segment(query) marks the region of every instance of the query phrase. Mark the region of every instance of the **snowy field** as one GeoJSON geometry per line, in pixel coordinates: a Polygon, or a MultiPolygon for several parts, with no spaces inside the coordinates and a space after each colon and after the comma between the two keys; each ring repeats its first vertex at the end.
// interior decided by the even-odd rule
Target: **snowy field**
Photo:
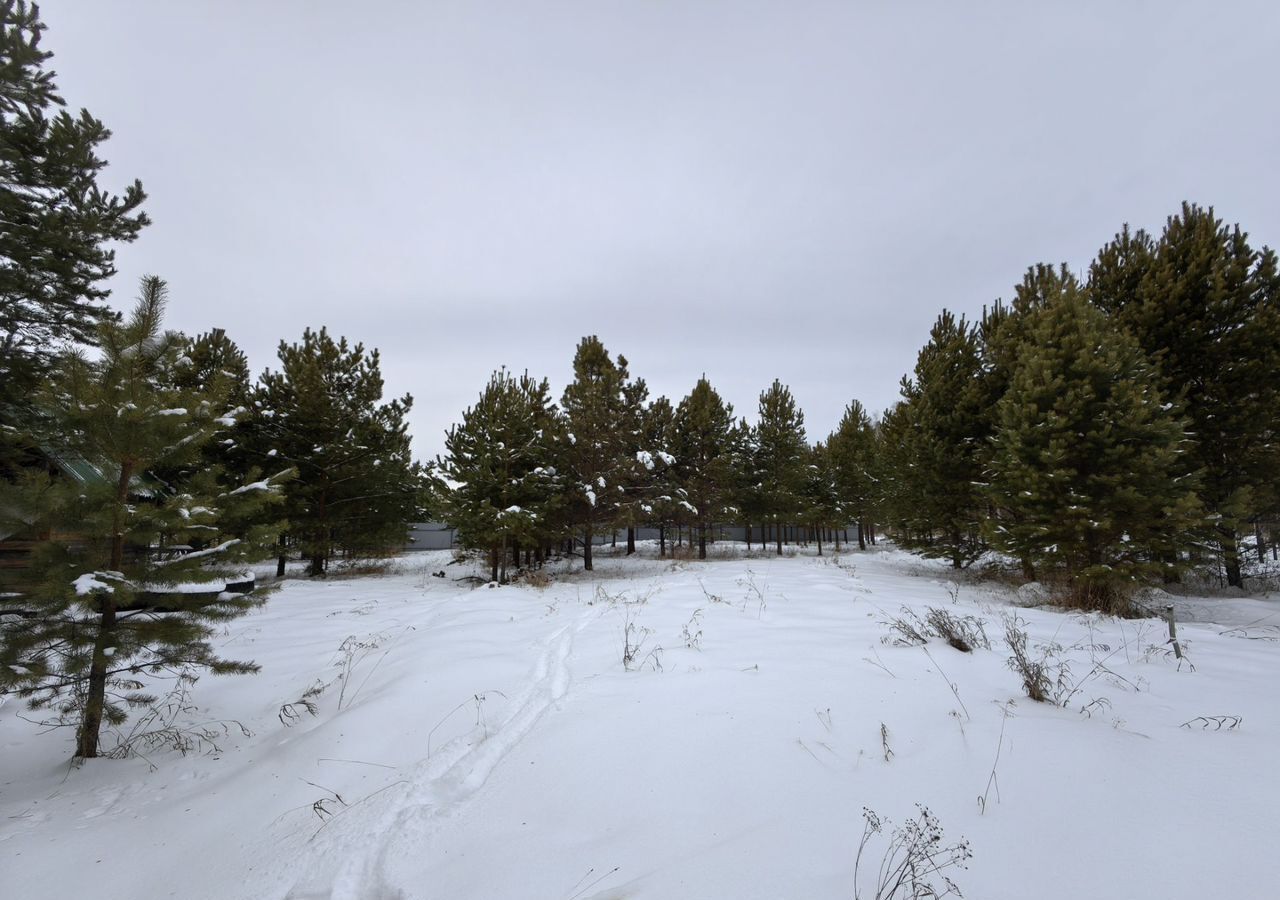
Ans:
{"type": "MultiPolygon", "coordinates": [[[[550,586],[467,587],[445,553],[409,556],[389,575],[286,584],[261,610],[234,622],[219,642],[224,655],[260,662],[260,675],[201,679],[193,690],[199,721],[236,721],[211,755],[157,752],[147,759],[97,760],[72,769],[70,732],[38,733],[15,700],[0,708],[0,898],[328,898],[342,900],[409,898],[851,898],[865,806],[900,824],[924,804],[939,818],[948,842],[965,837],[974,855],[952,878],[970,899],[1275,897],[1280,871],[1276,845],[1280,743],[1280,603],[1276,599],[1176,600],[1189,664],[1172,659],[1161,621],[1125,621],[1014,607],[1012,591],[953,580],[947,569],[895,552],[678,562],[656,560],[600,558],[597,572],[563,575],[550,586]],[[1025,621],[1032,643],[1060,645],[1068,707],[1031,703],[1008,667],[1001,615],[1012,610],[1025,621]],[[992,647],[965,654],[936,639],[923,648],[882,643],[905,605],[923,616],[930,606],[985,620],[992,647]],[[639,648],[624,667],[626,635],[639,648]]],[[[887,834],[869,841],[857,890],[870,898],[887,834]]]]}

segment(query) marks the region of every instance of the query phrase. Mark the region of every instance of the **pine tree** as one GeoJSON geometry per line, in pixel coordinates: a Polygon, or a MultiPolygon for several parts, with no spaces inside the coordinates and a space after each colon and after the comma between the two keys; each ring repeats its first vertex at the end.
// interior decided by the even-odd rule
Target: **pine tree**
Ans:
{"type": "Polygon", "coordinates": [[[985,448],[992,427],[990,410],[986,403],[977,329],[944,310],[931,330],[929,343],[920,351],[912,380],[903,379],[903,397],[909,409],[899,412],[910,419],[910,435],[895,434],[895,439],[906,439],[895,450],[905,455],[893,457],[901,468],[896,474],[901,492],[897,517],[905,527],[900,537],[905,545],[917,549],[925,556],[947,558],[956,569],[968,565],[986,550],[981,537],[985,448]]]}
{"type": "MultiPolygon", "coordinates": [[[[881,513],[894,530],[897,540],[905,547],[928,546],[931,524],[928,517],[928,500],[923,481],[915,477],[917,449],[916,406],[904,399],[891,406],[882,417],[878,437],[878,457],[880,468],[877,497],[881,513]]],[[[910,389],[910,380],[904,377],[901,387],[904,394],[910,389]]]]}
{"type": "Polygon", "coordinates": [[[640,494],[640,511],[643,521],[659,529],[659,556],[665,556],[668,528],[677,520],[677,501],[682,496],[675,465],[676,413],[667,397],[659,397],[647,407],[644,418],[642,449],[637,457],[644,474],[640,494]]]}
{"type": "Polygon", "coordinates": [[[857,522],[859,549],[865,549],[867,532],[875,496],[877,481],[873,473],[876,456],[876,436],[874,426],[861,403],[855,399],[846,408],[837,429],[828,437],[827,448],[837,496],[842,510],[857,522]]]}
{"type": "Polygon", "coordinates": [[[740,419],[731,434],[732,458],[730,465],[732,476],[731,501],[738,513],[737,521],[745,527],[747,544],[750,550],[753,537],[753,525],[759,523],[763,526],[758,539],[762,548],[767,540],[763,524],[768,516],[765,501],[764,479],[759,467],[761,462],[757,430],[744,419],[740,419]]]}
{"type": "Polygon", "coordinates": [[[146,196],[137,181],[118,197],[101,189],[97,178],[106,164],[97,154],[111,133],[84,109],[76,117],[67,112],[47,64],[52,54],[40,46],[45,26],[40,22],[38,7],[23,0],[0,0],[0,222],[0,418],[0,425],[19,420],[37,386],[47,377],[64,341],[89,345],[97,339],[96,326],[110,315],[103,282],[115,273],[113,242],[131,242],[149,221],[139,209],[146,196]]]}
{"type": "Polygon", "coordinates": [[[626,490],[635,480],[637,463],[633,449],[638,439],[635,431],[639,426],[629,394],[631,387],[625,358],[620,356],[615,364],[596,335],[582,338],[577,348],[573,364],[575,379],[565,388],[561,403],[567,429],[563,446],[570,518],[582,535],[584,568],[592,571],[592,542],[596,535],[612,529],[622,520],[630,500],[626,490]]]}
{"type": "Polygon", "coordinates": [[[732,406],[723,400],[704,376],[676,408],[673,445],[676,473],[682,491],[675,504],[684,511],[688,520],[698,528],[699,559],[706,559],[707,533],[717,520],[729,515],[732,496],[734,451],[732,406]]]}
{"type": "Polygon", "coordinates": [[[188,667],[205,667],[218,674],[254,671],[253,664],[221,659],[208,641],[216,625],[251,608],[259,599],[223,593],[217,586],[208,594],[180,593],[165,597],[162,610],[150,597],[178,584],[223,581],[242,571],[244,562],[266,556],[274,536],[266,526],[236,537],[224,531],[224,521],[276,498],[277,488],[271,478],[225,489],[214,472],[195,465],[202,445],[231,424],[224,407],[226,384],[220,380],[199,391],[174,386],[174,374],[183,362],[184,338],[160,331],[166,289],[159,279],[147,278],[138,304],[127,323],[107,322],[99,326],[100,360],[73,352],[63,358],[49,387],[35,398],[41,414],[35,439],[67,474],[57,479],[33,472],[0,506],[17,511],[26,532],[43,536],[18,597],[7,600],[0,626],[0,689],[26,697],[33,707],[50,706],[78,721],[77,757],[97,756],[102,726],[122,724],[127,707],[150,703],[143,676],[174,674],[188,667]],[[162,466],[182,476],[165,485],[149,474],[162,466]],[[198,544],[205,549],[183,554],[181,545],[198,544]]]}
{"type": "Polygon", "coordinates": [[[990,491],[1002,515],[988,526],[994,545],[1066,579],[1075,603],[1092,608],[1121,609],[1126,589],[1142,576],[1162,570],[1198,517],[1193,478],[1179,477],[1188,440],[1175,409],[1163,400],[1152,364],[1137,342],[1085,299],[1073,280],[1067,280],[1058,296],[1026,313],[1026,342],[1021,346],[1007,391],[998,404],[990,491]]]}
{"type": "Polygon", "coordinates": [[[760,395],[758,419],[755,430],[757,471],[761,486],[760,501],[766,517],[774,524],[777,554],[782,555],[783,527],[795,523],[804,507],[803,490],[807,449],[803,413],[797,406],[788,388],[775,379],[772,385],[760,395]]]}
{"type": "Polygon", "coordinates": [[[839,525],[845,514],[845,508],[839,497],[834,466],[829,449],[824,443],[819,442],[809,450],[805,464],[804,484],[802,489],[803,507],[802,519],[808,525],[815,537],[818,555],[823,556],[823,534],[828,529],[839,525]]]}
{"type": "Polygon", "coordinates": [[[413,462],[405,418],[413,403],[410,395],[384,402],[378,350],[366,353],[362,344],[349,345],[344,337],[335,342],[324,327],[317,332],[306,329],[300,344],[279,344],[280,372],[265,372],[254,390],[251,417],[256,461],[263,466],[279,463],[297,468],[297,478],[287,485],[285,510],[291,536],[309,561],[308,574],[322,576],[337,551],[353,556],[374,555],[402,546],[410,523],[420,515],[426,485],[422,468],[413,462]]]}
{"type": "Polygon", "coordinates": [[[252,383],[247,357],[234,341],[228,337],[223,329],[214,329],[187,340],[184,353],[185,361],[175,375],[175,383],[179,386],[197,391],[210,389],[215,384],[222,383],[226,391],[226,404],[232,409],[249,405],[252,383]]]}
{"type": "Polygon", "coordinates": [[[507,558],[521,547],[540,549],[558,536],[557,510],[564,483],[554,465],[559,426],[556,409],[550,400],[547,380],[536,381],[526,373],[517,378],[504,370],[497,370],[475,404],[463,414],[463,421],[449,430],[446,439],[446,456],[439,461],[439,472],[452,484],[443,496],[443,517],[457,530],[463,547],[488,549],[493,580],[507,582],[507,558]]]}
{"type": "Polygon", "coordinates": [[[1202,469],[1201,496],[1214,518],[1213,534],[1222,551],[1229,584],[1242,584],[1239,538],[1250,530],[1249,519],[1276,506],[1276,472],[1280,464],[1280,280],[1275,253],[1266,248],[1256,252],[1239,226],[1228,227],[1208,209],[1185,203],[1180,214],[1169,218],[1158,243],[1141,231],[1124,230],[1100,252],[1090,271],[1089,296],[1093,303],[1114,315],[1157,362],[1163,390],[1173,400],[1184,404],[1196,440],[1188,467],[1202,469]]]}
{"type": "MultiPolygon", "coordinates": [[[[636,526],[644,520],[651,470],[643,463],[653,458],[645,446],[645,430],[647,410],[648,388],[643,378],[636,378],[625,382],[623,388],[623,418],[620,424],[626,461],[620,466],[626,479],[623,486],[625,497],[621,511],[621,523],[626,526],[626,555],[635,553],[636,526]]],[[[626,359],[619,357],[620,366],[626,368],[626,359]]]]}
{"type": "MultiPolygon", "coordinates": [[[[236,423],[226,431],[202,445],[198,465],[207,468],[217,468],[228,483],[242,483],[253,480],[259,470],[251,461],[243,443],[253,430],[248,417],[251,383],[247,359],[237,345],[219,328],[192,338],[184,338],[184,347],[172,376],[174,387],[199,394],[216,391],[223,399],[227,416],[236,423]]],[[[159,466],[152,473],[163,480],[169,480],[168,469],[159,466]]],[[[284,466],[270,466],[272,472],[281,472],[284,466]]]]}
{"type": "MultiPolygon", "coordinates": [[[[1068,292],[1079,292],[1079,282],[1063,263],[1057,266],[1040,263],[1027,268],[1021,282],[1015,286],[1013,302],[1009,305],[999,300],[989,309],[985,308],[976,330],[979,342],[980,374],[972,385],[976,407],[992,412],[984,440],[979,443],[979,459],[984,471],[989,475],[990,436],[996,426],[994,412],[997,402],[1007,391],[1024,346],[1035,343],[1029,331],[1035,312],[1068,292]]],[[[1037,576],[1033,560],[1023,556],[1019,561],[1024,579],[1032,582],[1037,576]]],[[[1005,509],[1001,513],[1003,521],[1007,527],[1016,524],[1016,510],[1005,509]]],[[[983,513],[989,522],[991,509],[983,513]]]]}

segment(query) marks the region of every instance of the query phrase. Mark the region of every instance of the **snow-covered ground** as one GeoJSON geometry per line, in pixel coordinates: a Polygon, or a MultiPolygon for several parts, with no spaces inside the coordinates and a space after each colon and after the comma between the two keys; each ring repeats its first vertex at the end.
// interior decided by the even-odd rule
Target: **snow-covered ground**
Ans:
{"type": "MultiPolygon", "coordinates": [[[[1013,609],[1008,591],[952,581],[948,570],[890,550],[839,557],[742,558],[692,562],[599,558],[597,572],[567,574],[547,586],[461,587],[446,554],[415,554],[391,575],[286,584],[262,609],[231,624],[220,643],[224,654],[261,663],[260,675],[202,679],[193,689],[201,720],[237,720],[214,753],[68,765],[70,733],[38,733],[15,700],[0,708],[0,898],[361,898],[851,898],[865,806],[900,823],[926,804],[952,839],[968,838],[974,856],[953,878],[970,899],[1273,897],[1280,875],[1275,843],[1280,757],[1280,604],[1275,599],[1179,600],[1180,634],[1195,669],[1170,657],[1164,625],[1018,608],[1034,643],[1057,643],[1079,690],[1065,708],[1027,701],[1007,663],[1000,615],[1013,609]],[[922,614],[931,606],[984,619],[993,646],[967,655],[936,639],[924,648],[882,643],[904,605],[922,614]],[[313,716],[297,700],[321,684],[313,716]],[[623,665],[626,625],[639,651],[623,665]]],[[[860,891],[871,897],[884,836],[869,844],[860,891]]]]}

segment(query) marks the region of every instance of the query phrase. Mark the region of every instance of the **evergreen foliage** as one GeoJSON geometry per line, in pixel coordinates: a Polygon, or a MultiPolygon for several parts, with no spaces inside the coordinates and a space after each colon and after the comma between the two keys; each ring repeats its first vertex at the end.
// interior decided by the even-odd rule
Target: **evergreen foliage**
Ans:
{"type": "Polygon", "coordinates": [[[859,549],[865,549],[865,537],[868,524],[872,518],[879,482],[874,473],[877,460],[877,437],[874,425],[860,402],[855,399],[847,405],[837,428],[827,439],[827,452],[836,494],[842,511],[841,518],[847,521],[851,518],[858,523],[859,549]]]}
{"type": "Polygon", "coordinates": [[[640,510],[643,521],[659,529],[659,554],[665,556],[668,529],[679,519],[679,501],[685,497],[677,478],[676,459],[674,455],[676,436],[676,412],[667,397],[659,397],[646,408],[643,427],[643,448],[637,456],[643,470],[640,492],[640,510]]]}
{"type": "Polygon", "coordinates": [[[805,507],[803,492],[806,474],[807,450],[803,413],[797,406],[788,388],[775,379],[771,386],[760,395],[758,419],[755,430],[757,472],[760,478],[760,503],[766,518],[775,525],[777,554],[782,554],[782,525],[796,522],[805,507]]]}
{"type": "Polygon", "coordinates": [[[224,524],[278,498],[277,485],[270,477],[228,489],[219,483],[218,473],[196,465],[202,446],[233,423],[225,411],[226,380],[219,378],[199,390],[177,386],[175,375],[188,363],[183,336],[161,331],[166,286],[157,278],[146,278],[138,304],[126,323],[109,320],[98,328],[99,360],[74,351],[62,358],[48,387],[37,396],[36,440],[60,474],[31,471],[0,502],[18,520],[9,526],[42,538],[18,592],[0,607],[0,688],[25,697],[33,707],[50,706],[78,723],[77,757],[97,756],[102,725],[121,725],[129,707],[150,703],[143,676],[171,674],[195,665],[219,673],[253,672],[253,664],[222,659],[208,641],[216,625],[244,612],[259,601],[254,597],[221,593],[222,581],[242,579],[243,563],[266,555],[275,536],[268,526],[231,536],[224,524]],[[214,582],[205,594],[180,592],[178,586],[214,582]],[[150,474],[162,468],[176,475],[167,485],[150,474]]]}
{"type": "Polygon", "coordinates": [[[493,579],[506,583],[508,551],[521,546],[540,548],[559,536],[559,507],[565,481],[555,466],[560,425],[554,405],[550,402],[548,381],[536,381],[526,373],[516,378],[505,370],[497,370],[475,404],[464,413],[462,422],[449,430],[446,439],[446,456],[440,461],[439,471],[448,485],[441,503],[445,519],[458,530],[462,546],[489,550],[493,579]]]}
{"type": "Polygon", "coordinates": [[[565,388],[561,403],[567,428],[563,452],[569,518],[582,535],[584,568],[592,570],[592,543],[594,536],[612,529],[624,519],[631,500],[627,490],[637,480],[635,451],[641,426],[634,398],[638,388],[630,382],[626,359],[620,355],[615,363],[596,336],[587,336],[579,343],[573,360],[574,380],[565,388]]]}
{"type": "Polygon", "coordinates": [[[672,445],[680,493],[675,502],[684,518],[698,529],[699,559],[706,559],[707,534],[712,525],[732,514],[734,445],[733,410],[703,376],[677,407],[672,445]]]}
{"type": "Polygon", "coordinates": [[[1024,314],[1025,341],[1020,347],[1007,391],[998,403],[990,493],[1000,512],[987,528],[995,546],[1066,579],[1077,602],[1091,608],[1120,609],[1125,589],[1141,577],[1162,570],[1180,549],[1198,514],[1193,478],[1179,477],[1184,468],[1180,457],[1190,445],[1175,409],[1163,400],[1154,368],[1136,341],[1089,303],[1072,279],[1064,279],[1056,297],[1047,297],[1024,314]]]}
{"type": "Polygon", "coordinates": [[[1191,456],[1193,467],[1202,470],[1200,493],[1214,520],[1213,534],[1223,554],[1228,583],[1239,586],[1242,580],[1238,543],[1253,517],[1277,507],[1275,474],[1280,466],[1280,277],[1275,254],[1269,249],[1253,250],[1240,226],[1226,227],[1212,210],[1184,203],[1180,214],[1170,217],[1158,242],[1141,232],[1125,229],[1101,250],[1090,271],[1089,298],[1131,331],[1157,363],[1164,392],[1184,405],[1196,440],[1191,456]]]}
{"type": "Polygon", "coordinates": [[[406,420],[413,401],[409,395],[382,403],[383,387],[378,350],[366,353],[362,344],[349,345],[345,337],[335,341],[323,327],[318,332],[306,329],[299,344],[279,344],[280,372],[265,371],[252,394],[251,427],[255,443],[253,454],[261,465],[293,466],[299,474],[287,487],[285,508],[291,536],[309,562],[308,573],[323,576],[336,552],[356,557],[380,554],[403,546],[409,525],[420,515],[426,489],[423,469],[412,461],[406,420]]]}
{"type": "MultiPolygon", "coordinates": [[[[646,436],[648,387],[642,377],[625,381],[623,387],[622,419],[620,423],[625,457],[630,463],[622,467],[624,497],[618,524],[626,528],[626,554],[635,553],[636,527],[645,520],[651,469],[644,464],[654,458],[645,441],[646,436]]],[[[624,368],[627,362],[620,357],[620,363],[624,368]]]]}
{"type": "MultiPolygon", "coordinates": [[[[228,431],[203,444],[197,465],[204,468],[216,468],[225,482],[232,485],[252,480],[256,470],[247,448],[252,444],[252,425],[247,414],[250,404],[251,382],[247,359],[237,345],[219,328],[193,338],[186,338],[180,364],[171,375],[175,387],[201,395],[212,392],[220,396],[229,416],[236,422],[228,431]]],[[[159,466],[152,473],[165,480],[169,478],[168,469],[159,466]]],[[[280,472],[280,465],[271,466],[273,471],[280,472]]]]}
{"type": "Polygon", "coordinates": [[[837,488],[835,469],[830,451],[826,444],[818,442],[807,454],[802,492],[803,504],[802,521],[808,524],[815,536],[818,556],[823,555],[823,535],[828,528],[840,526],[845,520],[846,512],[837,488]]]}
{"type": "Polygon", "coordinates": [[[63,342],[92,344],[97,338],[96,326],[110,315],[103,282],[115,273],[113,241],[130,242],[149,221],[139,209],[145,198],[140,182],[134,182],[120,197],[102,190],[97,181],[106,163],[97,153],[111,133],[84,109],[72,116],[56,88],[54,72],[45,68],[52,54],[41,47],[44,27],[37,7],[22,0],[0,0],[0,222],[0,418],[0,425],[21,419],[37,386],[48,376],[63,342]]]}
{"type": "MultiPolygon", "coordinates": [[[[732,456],[731,465],[732,501],[737,513],[736,520],[746,528],[747,544],[751,546],[753,524],[766,522],[768,514],[765,504],[764,478],[759,468],[761,461],[758,444],[758,431],[744,419],[739,419],[731,436],[732,456]]],[[[766,540],[763,530],[759,536],[762,549],[766,540]]]]}
{"type": "Polygon", "coordinates": [[[905,407],[893,416],[892,457],[896,465],[895,518],[902,528],[901,541],[927,556],[946,558],[958,569],[968,565],[986,550],[980,529],[985,507],[982,492],[986,446],[992,427],[990,406],[986,402],[977,329],[944,309],[933,326],[928,343],[918,355],[913,379],[904,379],[902,389],[905,407]]]}

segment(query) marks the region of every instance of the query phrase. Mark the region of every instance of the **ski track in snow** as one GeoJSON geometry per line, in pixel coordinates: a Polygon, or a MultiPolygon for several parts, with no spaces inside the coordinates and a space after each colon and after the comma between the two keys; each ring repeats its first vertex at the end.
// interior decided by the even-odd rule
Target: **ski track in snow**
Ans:
{"type": "Polygon", "coordinates": [[[466,736],[455,739],[421,761],[403,775],[404,785],[372,823],[355,822],[320,849],[333,853],[332,842],[346,849],[335,873],[317,883],[312,875],[287,893],[286,900],[402,900],[407,894],[392,884],[388,873],[396,857],[424,848],[439,820],[448,816],[485,785],[491,774],[568,691],[571,675],[568,664],[574,638],[591,620],[585,617],[575,624],[559,628],[545,644],[526,687],[512,699],[507,719],[477,743],[469,743],[466,736]],[[367,837],[359,839],[357,829],[367,837]]]}

